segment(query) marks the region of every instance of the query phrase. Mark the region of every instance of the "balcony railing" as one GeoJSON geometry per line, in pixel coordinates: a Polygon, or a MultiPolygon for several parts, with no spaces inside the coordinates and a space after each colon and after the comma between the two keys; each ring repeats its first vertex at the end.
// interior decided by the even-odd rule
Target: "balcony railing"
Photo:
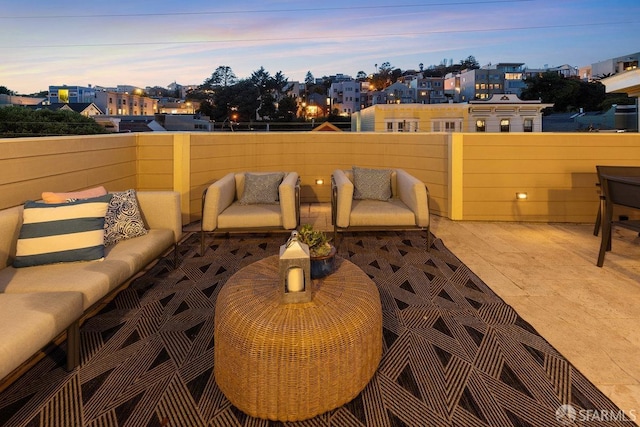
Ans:
{"type": "Polygon", "coordinates": [[[294,132],[214,133],[152,133],[32,138],[0,139],[0,208],[18,205],[29,199],[38,199],[42,191],[69,191],[100,185],[114,191],[132,188],[140,190],[173,189],[182,193],[183,223],[189,223],[200,218],[200,197],[205,185],[231,171],[248,170],[295,170],[302,176],[302,202],[328,202],[330,198],[330,175],[334,169],[356,165],[370,167],[401,167],[421,179],[429,186],[432,213],[457,220],[565,222],[593,222],[598,206],[595,165],[640,165],[640,134],[580,133],[487,133],[405,133],[294,132]],[[516,199],[516,193],[527,193],[527,199],[516,199]],[[320,178],[324,185],[315,185],[320,178]]]}

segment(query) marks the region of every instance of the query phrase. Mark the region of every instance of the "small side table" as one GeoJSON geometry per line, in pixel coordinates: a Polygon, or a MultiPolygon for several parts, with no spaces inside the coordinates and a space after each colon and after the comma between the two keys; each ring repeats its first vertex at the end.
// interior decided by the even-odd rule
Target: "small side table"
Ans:
{"type": "Polygon", "coordinates": [[[278,289],[278,256],[271,256],[241,269],[228,280],[217,297],[215,316],[214,375],[219,388],[237,408],[254,417],[283,421],[296,421],[310,418],[347,403],[361,392],[375,373],[382,355],[382,314],[379,293],[376,286],[362,270],[347,260],[336,258],[336,271],[327,277],[313,281],[313,298],[311,302],[299,304],[281,304],[278,289]]]}

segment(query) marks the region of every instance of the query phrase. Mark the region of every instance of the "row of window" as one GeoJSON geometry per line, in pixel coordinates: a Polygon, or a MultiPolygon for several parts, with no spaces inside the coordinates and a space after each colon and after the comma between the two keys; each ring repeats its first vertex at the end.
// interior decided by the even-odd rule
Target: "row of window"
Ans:
{"type": "Polygon", "coordinates": [[[386,124],[387,128],[387,132],[418,132],[418,126],[419,122],[416,120],[403,120],[401,121],[388,121],[386,124]]]}
{"type": "MultiPolygon", "coordinates": [[[[533,132],[533,118],[523,118],[523,132],[533,132]]],[[[509,132],[511,129],[511,124],[510,119],[500,119],[500,132],[509,132]]],[[[476,122],[476,132],[486,132],[486,121],[483,119],[477,119],[476,122]]]]}
{"type": "MultiPolygon", "coordinates": [[[[393,120],[389,121],[386,121],[386,132],[417,132],[419,129],[419,122],[416,120],[393,120]]],[[[432,132],[462,132],[462,120],[449,121],[447,120],[434,120],[432,123],[432,132]]],[[[511,132],[511,123],[510,119],[505,118],[500,120],[500,132],[511,132]]],[[[533,132],[533,118],[524,118],[523,123],[523,132],[533,132]]],[[[476,132],[486,132],[486,120],[482,119],[478,119],[476,122],[476,132]]]]}
{"type": "Polygon", "coordinates": [[[483,83],[476,83],[475,85],[475,89],[478,90],[484,90],[488,89],[493,90],[497,90],[502,89],[502,85],[498,83],[493,83],[489,84],[483,83]]]}

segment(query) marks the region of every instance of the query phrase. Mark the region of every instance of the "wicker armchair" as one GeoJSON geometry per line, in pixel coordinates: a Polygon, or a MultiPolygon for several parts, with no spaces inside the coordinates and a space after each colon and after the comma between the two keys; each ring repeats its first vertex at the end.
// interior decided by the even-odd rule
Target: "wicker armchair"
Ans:
{"type": "Polygon", "coordinates": [[[204,191],[202,197],[201,250],[204,254],[205,238],[206,233],[256,232],[269,231],[282,231],[293,230],[299,225],[300,201],[300,188],[299,177],[296,172],[242,172],[238,173],[230,173],[208,186],[204,191]],[[275,175],[281,175],[280,180],[265,182],[275,175]]]}
{"type": "Polygon", "coordinates": [[[358,194],[356,186],[357,180],[354,174],[354,170],[335,170],[332,175],[332,191],[331,198],[332,214],[331,218],[334,229],[334,241],[337,242],[338,233],[349,230],[398,230],[415,229],[426,232],[427,251],[430,246],[430,232],[429,193],[425,184],[402,169],[390,169],[390,198],[387,200],[369,199],[358,194]]]}

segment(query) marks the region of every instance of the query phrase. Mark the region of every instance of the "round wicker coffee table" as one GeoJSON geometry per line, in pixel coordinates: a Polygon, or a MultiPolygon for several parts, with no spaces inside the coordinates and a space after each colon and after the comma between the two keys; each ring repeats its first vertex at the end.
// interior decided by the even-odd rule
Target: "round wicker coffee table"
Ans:
{"type": "Polygon", "coordinates": [[[219,388],[237,408],[254,417],[283,421],[293,421],[307,419],[347,403],[361,392],[376,372],[382,353],[382,315],[379,294],[376,286],[365,273],[352,263],[336,257],[336,271],[327,277],[313,281],[313,298],[311,302],[296,304],[281,304],[278,285],[278,256],[272,256],[241,269],[228,280],[217,297],[215,316],[214,375],[219,388]]]}

